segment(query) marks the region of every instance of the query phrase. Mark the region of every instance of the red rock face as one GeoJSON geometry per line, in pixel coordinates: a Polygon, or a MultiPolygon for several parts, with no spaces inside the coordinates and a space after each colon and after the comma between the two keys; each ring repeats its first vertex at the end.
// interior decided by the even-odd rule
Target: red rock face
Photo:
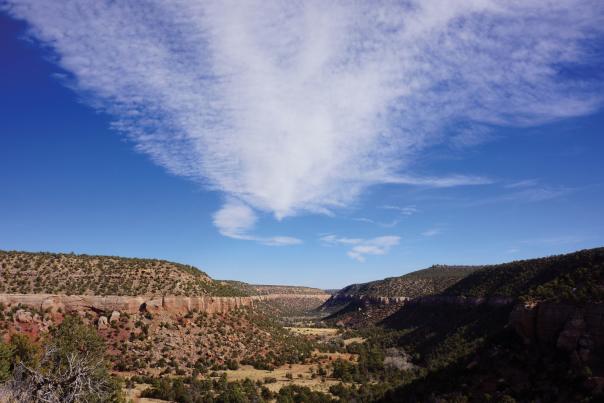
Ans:
{"type": "Polygon", "coordinates": [[[584,306],[578,306],[560,303],[539,303],[530,305],[520,304],[516,305],[510,316],[510,323],[516,331],[527,343],[536,342],[552,344],[563,350],[570,351],[580,350],[588,345],[599,349],[604,347],[604,304],[588,304],[584,306]]]}
{"type": "Polygon", "coordinates": [[[188,297],[174,296],[156,297],[152,296],[148,297],[139,296],[135,297],[125,296],[89,296],[37,294],[0,294],[0,303],[10,306],[22,305],[44,311],[48,309],[52,312],[80,312],[91,310],[102,312],[125,312],[133,314],[143,311],[154,313],[162,312],[176,314],[180,314],[195,310],[209,314],[220,313],[226,313],[237,308],[251,305],[256,298],[250,297],[188,297]]]}

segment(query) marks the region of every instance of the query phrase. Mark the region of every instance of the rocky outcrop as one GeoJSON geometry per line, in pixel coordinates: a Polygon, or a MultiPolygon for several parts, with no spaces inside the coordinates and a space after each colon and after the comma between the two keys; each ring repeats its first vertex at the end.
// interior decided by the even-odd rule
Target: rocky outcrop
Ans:
{"type": "Polygon", "coordinates": [[[15,316],[16,321],[22,323],[32,323],[34,320],[32,313],[28,311],[21,309],[20,309],[16,311],[15,316]]]}
{"type": "Polygon", "coordinates": [[[274,293],[276,294],[271,294],[255,295],[251,297],[254,300],[269,301],[267,300],[284,299],[314,299],[326,301],[332,296],[329,294],[324,294],[312,293],[308,294],[294,293],[289,294],[279,293],[274,293]]]}
{"type": "Polygon", "coordinates": [[[162,303],[160,308],[156,302],[147,306],[147,310],[152,311],[164,311],[172,313],[186,313],[194,310],[211,314],[220,313],[225,313],[238,308],[252,305],[253,301],[252,297],[190,297],[166,296],[161,298],[162,303]]]}
{"type": "Polygon", "coordinates": [[[34,294],[0,294],[0,303],[6,306],[16,306],[21,305],[44,311],[48,310],[52,312],[82,312],[88,310],[100,312],[124,312],[132,314],[142,312],[160,313],[161,312],[179,314],[195,310],[212,314],[217,313],[224,313],[240,307],[253,305],[254,297],[214,297],[210,296],[196,297],[164,296],[165,297],[143,296],[97,296],[34,294]]]}
{"type": "Polygon", "coordinates": [[[394,304],[403,305],[411,304],[432,305],[443,305],[474,306],[485,305],[494,307],[505,306],[513,304],[514,298],[498,297],[478,298],[474,297],[454,296],[433,295],[414,298],[402,297],[388,297],[348,294],[335,294],[324,303],[323,308],[326,309],[332,307],[345,305],[355,301],[363,305],[390,305],[394,304]]]}
{"type": "Polygon", "coordinates": [[[515,300],[514,298],[504,297],[473,297],[457,296],[435,295],[427,296],[415,298],[408,301],[409,304],[434,305],[444,305],[471,306],[477,306],[484,305],[492,307],[498,307],[507,306],[513,304],[515,300]]]}
{"type": "Polygon", "coordinates": [[[325,302],[320,309],[328,311],[354,302],[364,306],[373,305],[381,305],[402,304],[410,300],[410,298],[404,297],[390,297],[376,296],[357,294],[350,294],[338,293],[327,297],[325,302]]]}
{"type": "MultiPolygon", "coordinates": [[[[222,297],[206,296],[194,297],[172,296],[107,296],[73,295],[35,294],[0,294],[0,303],[9,306],[16,306],[21,305],[45,311],[58,312],[82,312],[88,310],[100,312],[123,312],[132,314],[140,312],[182,314],[195,310],[210,314],[225,313],[241,307],[253,305],[254,301],[258,301],[287,298],[328,298],[321,295],[311,294],[281,294],[261,295],[245,297],[222,297]]],[[[111,315],[110,322],[118,318],[111,315]]]]}
{"type": "Polygon", "coordinates": [[[108,320],[106,316],[100,316],[98,320],[97,326],[98,330],[104,330],[108,328],[109,326],[108,320]]]}
{"type": "Polygon", "coordinates": [[[526,343],[543,343],[554,345],[563,350],[585,356],[588,350],[593,348],[600,349],[604,347],[604,303],[590,303],[580,306],[570,304],[545,302],[526,304],[520,303],[516,305],[510,315],[510,324],[526,343]]]}
{"type": "Polygon", "coordinates": [[[119,322],[120,318],[120,313],[116,311],[112,311],[114,312],[111,312],[111,316],[109,318],[109,323],[118,322],[119,322]]]}
{"type": "Polygon", "coordinates": [[[120,317],[121,316],[119,312],[115,311],[113,311],[109,319],[109,321],[110,323],[117,322],[119,321],[120,317]]]}

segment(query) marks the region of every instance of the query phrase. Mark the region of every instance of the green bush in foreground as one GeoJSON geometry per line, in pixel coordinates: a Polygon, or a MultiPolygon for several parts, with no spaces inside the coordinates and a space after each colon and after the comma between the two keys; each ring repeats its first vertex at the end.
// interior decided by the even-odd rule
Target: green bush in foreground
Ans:
{"type": "Polygon", "coordinates": [[[105,344],[94,328],[86,326],[79,317],[66,317],[63,323],[51,332],[50,336],[42,348],[33,344],[23,335],[13,336],[9,345],[0,345],[0,379],[5,382],[0,387],[0,393],[7,402],[73,403],[88,402],[122,402],[120,382],[111,376],[108,370],[108,363],[105,357],[105,344]]]}

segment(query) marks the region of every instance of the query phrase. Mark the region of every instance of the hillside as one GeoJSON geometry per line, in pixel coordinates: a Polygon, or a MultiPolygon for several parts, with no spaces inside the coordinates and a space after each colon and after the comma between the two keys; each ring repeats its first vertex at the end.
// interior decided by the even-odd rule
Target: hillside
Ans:
{"type": "Polygon", "coordinates": [[[7,251],[0,251],[0,293],[91,295],[175,295],[198,296],[208,295],[221,296],[243,296],[245,292],[226,283],[214,281],[205,273],[192,266],[154,259],[146,259],[53,253],[38,253],[7,251]]]}
{"type": "Polygon", "coordinates": [[[271,316],[280,319],[281,324],[289,326],[315,320],[317,315],[316,311],[324,302],[330,298],[330,294],[321,289],[302,286],[271,285],[251,284],[238,281],[224,281],[228,284],[251,296],[260,298],[255,305],[258,309],[271,316]]]}
{"type": "Polygon", "coordinates": [[[364,325],[382,320],[394,312],[403,304],[405,300],[439,293],[462,279],[466,276],[480,269],[482,266],[459,266],[435,265],[429,268],[420,270],[400,276],[359,284],[352,284],[336,292],[321,306],[321,310],[329,314],[328,318],[335,322],[350,324],[355,321],[358,325],[364,325]]]}
{"type": "Polygon", "coordinates": [[[355,321],[346,322],[357,327],[356,335],[364,337],[368,346],[383,352],[395,349],[405,351],[419,370],[402,376],[390,373],[384,368],[376,368],[370,378],[401,385],[387,392],[375,388],[360,396],[348,389],[347,398],[356,397],[360,402],[363,397],[384,393],[380,401],[477,401],[556,401],[600,401],[604,396],[604,280],[604,247],[568,254],[488,266],[476,271],[439,293],[403,302],[398,306],[368,304],[343,317],[354,317],[355,321]]]}
{"type": "Polygon", "coordinates": [[[443,290],[457,282],[464,277],[472,273],[481,268],[481,266],[458,266],[434,265],[432,267],[406,274],[402,276],[388,278],[381,280],[360,284],[354,284],[341,289],[338,294],[371,296],[376,297],[401,297],[414,298],[420,296],[435,294],[443,290]]]}
{"type": "Polygon", "coordinates": [[[193,370],[204,372],[244,363],[267,367],[281,365],[285,362],[295,362],[308,357],[310,346],[299,338],[293,337],[270,317],[250,306],[234,307],[223,312],[207,313],[196,309],[179,311],[158,308],[150,311],[103,310],[85,303],[74,311],[68,307],[53,305],[44,310],[16,303],[0,303],[0,343],[10,340],[10,336],[16,333],[28,335],[34,341],[42,340],[56,326],[62,323],[67,315],[78,315],[87,324],[96,328],[106,344],[114,369],[118,371],[133,371],[155,375],[168,373],[191,374],[193,370]]]}
{"type": "Polygon", "coordinates": [[[222,282],[240,289],[248,295],[273,295],[277,294],[290,295],[320,295],[322,296],[327,294],[327,292],[321,289],[311,287],[301,286],[275,285],[251,284],[238,281],[227,280],[222,282]]]}
{"type": "Polygon", "coordinates": [[[604,262],[604,248],[596,248],[563,255],[559,255],[535,259],[516,261],[503,264],[488,266],[469,275],[455,284],[443,291],[442,295],[474,297],[504,297],[533,299],[538,300],[553,299],[576,299],[581,298],[602,300],[604,280],[601,266],[604,262]]]}
{"type": "MultiPolygon", "coordinates": [[[[311,347],[305,340],[289,333],[264,311],[255,306],[270,302],[266,293],[254,292],[255,296],[249,296],[245,289],[224,281],[216,281],[194,267],[162,260],[47,253],[9,252],[1,251],[0,256],[0,343],[10,341],[13,334],[23,334],[37,343],[70,315],[78,315],[85,324],[96,328],[104,341],[114,370],[151,375],[169,374],[188,375],[233,367],[246,363],[258,367],[267,368],[308,359],[311,347]]],[[[284,286],[274,290],[283,292],[284,286]]]]}

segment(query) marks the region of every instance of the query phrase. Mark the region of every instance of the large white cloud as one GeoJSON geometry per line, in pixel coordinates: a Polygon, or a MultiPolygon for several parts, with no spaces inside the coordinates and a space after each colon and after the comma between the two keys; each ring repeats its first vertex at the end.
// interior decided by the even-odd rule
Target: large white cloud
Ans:
{"type": "Polygon", "coordinates": [[[383,182],[436,186],[484,183],[484,178],[455,175],[443,178],[429,178],[413,175],[413,158],[425,147],[442,142],[467,145],[478,144],[490,125],[533,125],[592,112],[601,104],[601,84],[563,73],[577,63],[593,63],[592,44],[602,35],[604,4],[601,0],[469,1],[335,2],[315,1],[170,1],[124,2],[93,0],[62,1],[8,0],[7,12],[31,23],[31,33],[54,50],[57,62],[73,76],[67,82],[94,106],[115,115],[114,127],[127,133],[138,149],[175,174],[188,176],[226,194],[229,200],[214,220],[224,235],[242,237],[243,230],[230,227],[229,212],[254,224],[256,210],[270,212],[279,218],[302,212],[324,212],[350,203],[365,187],[383,182]]]}

